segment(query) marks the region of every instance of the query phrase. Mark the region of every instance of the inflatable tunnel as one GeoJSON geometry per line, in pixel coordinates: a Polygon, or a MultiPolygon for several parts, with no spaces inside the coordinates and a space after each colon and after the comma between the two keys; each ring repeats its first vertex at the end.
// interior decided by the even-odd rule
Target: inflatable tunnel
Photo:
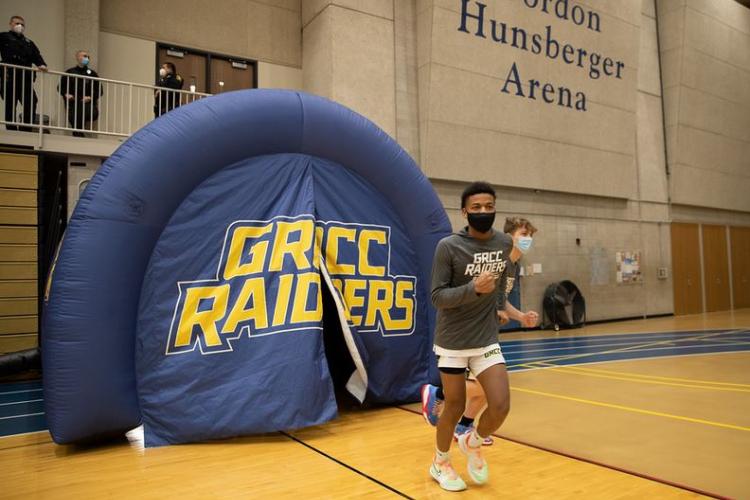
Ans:
{"type": "Polygon", "coordinates": [[[436,242],[451,231],[448,219],[427,178],[394,140],[362,116],[322,98],[292,91],[248,90],[211,97],[175,110],[140,130],[117,150],[94,176],[74,211],[48,281],[42,335],[45,410],[52,437],[58,443],[78,442],[119,434],[143,423],[147,447],[312,426],[336,417],[335,386],[337,382],[361,402],[385,404],[418,400],[419,385],[438,378],[431,351],[434,316],[429,297],[431,263],[436,242]]]}

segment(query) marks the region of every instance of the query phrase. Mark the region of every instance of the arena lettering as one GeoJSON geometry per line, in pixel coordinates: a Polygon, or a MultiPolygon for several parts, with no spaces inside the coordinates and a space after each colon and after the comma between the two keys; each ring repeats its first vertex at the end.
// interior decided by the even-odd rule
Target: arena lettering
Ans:
{"type": "Polygon", "coordinates": [[[180,282],[166,353],[175,354],[193,351],[197,345],[203,354],[233,351],[231,342],[244,337],[251,337],[321,328],[323,314],[320,265],[324,263],[344,306],[345,318],[361,332],[379,331],[384,335],[407,335],[413,333],[416,304],[416,278],[412,276],[390,276],[390,227],[316,221],[310,215],[295,218],[278,217],[268,221],[236,221],[229,226],[226,232],[216,279],[180,282]]]}
{"type": "MultiPolygon", "coordinates": [[[[626,65],[623,61],[561,39],[552,24],[545,25],[544,31],[537,31],[514,25],[486,15],[488,5],[475,0],[455,0],[461,4],[457,30],[468,35],[473,35],[497,46],[509,47],[523,53],[543,57],[576,71],[583,71],[592,81],[609,78],[622,80],[626,65]]],[[[587,111],[587,97],[583,91],[572,89],[568,86],[544,81],[537,78],[522,78],[519,66],[513,60],[500,91],[507,94],[583,112],[587,111]]],[[[555,15],[559,20],[569,22],[580,28],[586,29],[598,35],[602,33],[601,16],[595,10],[587,9],[568,0],[523,0],[523,5],[548,15],[555,15]]],[[[492,9],[495,15],[501,13],[506,5],[492,9]]]]}

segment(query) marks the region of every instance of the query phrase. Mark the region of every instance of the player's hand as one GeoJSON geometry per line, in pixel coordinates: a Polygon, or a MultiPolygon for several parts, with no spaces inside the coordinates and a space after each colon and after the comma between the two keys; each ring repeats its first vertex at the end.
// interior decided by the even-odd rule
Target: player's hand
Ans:
{"type": "Polygon", "coordinates": [[[492,292],[495,288],[496,277],[495,274],[485,271],[478,276],[474,278],[474,288],[477,293],[484,294],[492,292]]]}
{"type": "Polygon", "coordinates": [[[503,310],[499,310],[498,309],[497,314],[499,321],[500,326],[503,326],[510,322],[510,318],[508,314],[508,313],[503,310]]]}
{"type": "Polygon", "coordinates": [[[539,320],[539,316],[537,312],[533,311],[527,311],[523,316],[521,323],[526,328],[532,328],[537,326],[539,320]]]}

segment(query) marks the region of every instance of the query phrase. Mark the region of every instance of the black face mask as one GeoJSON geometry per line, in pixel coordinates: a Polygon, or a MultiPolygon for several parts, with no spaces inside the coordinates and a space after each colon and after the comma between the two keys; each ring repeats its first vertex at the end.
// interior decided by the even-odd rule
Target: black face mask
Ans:
{"type": "Polygon", "coordinates": [[[470,227],[481,233],[485,233],[489,231],[492,227],[495,219],[495,212],[487,213],[472,213],[467,213],[468,223],[470,227]]]}

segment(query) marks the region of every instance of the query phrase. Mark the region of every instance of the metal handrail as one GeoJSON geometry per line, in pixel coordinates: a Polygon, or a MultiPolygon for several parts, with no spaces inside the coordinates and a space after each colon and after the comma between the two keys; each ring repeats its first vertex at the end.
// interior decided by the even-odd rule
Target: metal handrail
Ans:
{"type": "MultiPolygon", "coordinates": [[[[127,85],[135,87],[148,88],[154,90],[162,89],[164,88],[155,85],[145,84],[120,80],[109,79],[98,77],[94,77],[83,75],[72,75],[68,73],[54,70],[49,70],[43,71],[35,67],[31,68],[27,67],[0,62],[0,67],[16,68],[20,70],[25,70],[52,75],[67,76],[98,81],[104,83],[109,83],[127,85]]],[[[212,96],[213,94],[187,90],[173,90],[176,92],[204,97],[212,96]]]]}
{"type": "Polygon", "coordinates": [[[5,83],[10,76],[11,82],[2,84],[4,113],[0,114],[0,122],[10,128],[25,130],[34,129],[40,134],[55,132],[69,132],[121,137],[127,137],[152,120],[170,109],[212,95],[206,93],[177,89],[167,89],[159,86],[62,72],[53,70],[43,71],[39,69],[4,63],[0,63],[0,77],[5,83]],[[64,85],[66,90],[71,90],[72,101],[60,94],[64,85]],[[9,108],[13,108],[10,119],[5,118],[9,108]],[[20,120],[17,111],[19,105],[22,111],[20,120]],[[12,104],[5,105],[9,97],[12,104]],[[161,105],[166,100],[167,106],[161,105]]]}

